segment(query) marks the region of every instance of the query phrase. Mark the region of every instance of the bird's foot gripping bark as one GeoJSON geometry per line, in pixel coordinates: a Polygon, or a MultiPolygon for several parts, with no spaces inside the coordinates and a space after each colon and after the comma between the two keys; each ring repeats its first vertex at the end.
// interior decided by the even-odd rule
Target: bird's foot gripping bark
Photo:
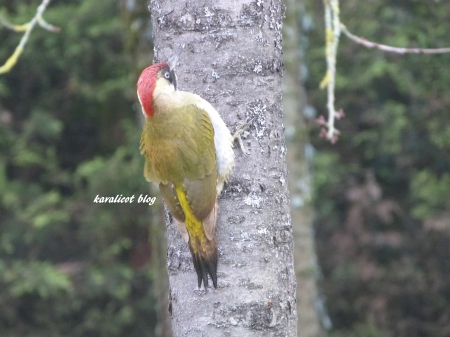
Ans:
{"type": "Polygon", "coordinates": [[[246,151],[246,150],[241,137],[241,134],[248,129],[251,124],[252,124],[253,120],[251,120],[251,121],[245,124],[240,126],[233,135],[233,141],[238,140],[239,145],[242,151],[246,156],[250,154],[246,151]]]}
{"type": "Polygon", "coordinates": [[[200,288],[203,281],[203,283],[205,290],[208,288],[208,273],[211,278],[215,289],[217,286],[217,276],[218,254],[217,248],[214,240],[209,240],[205,237],[203,238],[189,238],[189,246],[193,259],[194,266],[198,277],[198,287],[200,288]]]}

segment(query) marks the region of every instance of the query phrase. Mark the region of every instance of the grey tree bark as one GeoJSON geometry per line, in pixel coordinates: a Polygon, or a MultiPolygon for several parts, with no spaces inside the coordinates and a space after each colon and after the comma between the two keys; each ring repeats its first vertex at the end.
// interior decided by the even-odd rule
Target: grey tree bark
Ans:
{"type": "Polygon", "coordinates": [[[281,30],[284,6],[281,0],[223,0],[191,0],[181,1],[153,0],[150,5],[153,22],[155,61],[167,60],[180,44],[185,44],[185,51],[180,57],[177,75],[180,89],[197,93],[214,106],[232,131],[246,123],[251,124],[243,136],[248,157],[236,146],[236,167],[219,200],[219,219],[216,233],[219,252],[218,289],[197,290],[197,279],[188,248],[173,224],[167,221],[168,239],[168,260],[173,336],[297,336],[296,283],[293,262],[293,238],[289,208],[289,197],[287,187],[286,150],[283,132],[282,91],[281,30]]]}
{"type": "Polygon", "coordinates": [[[306,96],[301,79],[300,67],[302,46],[300,44],[302,34],[300,25],[303,5],[303,1],[295,0],[284,0],[288,9],[283,27],[283,48],[284,52],[283,59],[285,68],[283,109],[285,116],[285,122],[287,129],[287,163],[289,171],[288,182],[291,199],[291,213],[295,247],[294,252],[294,257],[297,286],[298,333],[297,337],[320,337],[325,335],[321,325],[320,315],[316,309],[319,302],[316,280],[317,272],[317,259],[315,250],[312,220],[313,216],[310,202],[311,196],[311,176],[305,151],[309,146],[308,132],[304,121],[303,112],[307,104],[306,96]]]}
{"type": "MultiPolygon", "coordinates": [[[[167,242],[165,228],[161,225],[164,221],[162,208],[161,204],[156,206],[161,209],[161,216],[153,219],[149,227],[150,229],[150,239],[152,250],[152,272],[155,273],[153,288],[155,300],[155,308],[157,312],[157,324],[155,328],[155,335],[158,337],[171,337],[172,335],[170,315],[168,311],[169,303],[168,292],[169,294],[169,282],[167,273],[166,262],[167,242]]],[[[151,195],[156,195],[160,192],[156,186],[151,185],[151,195]]]]}

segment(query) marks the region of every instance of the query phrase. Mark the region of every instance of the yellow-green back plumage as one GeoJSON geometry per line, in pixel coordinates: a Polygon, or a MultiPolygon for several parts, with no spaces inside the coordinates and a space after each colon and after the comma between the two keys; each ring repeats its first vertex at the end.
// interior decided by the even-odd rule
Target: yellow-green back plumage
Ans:
{"type": "MultiPolygon", "coordinates": [[[[176,100],[172,100],[170,105],[165,104],[168,95],[161,95],[154,106],[155,112],[152,118],[146,118],[141,140],[141,152],[145,158],[144,174],[147,180],[159,184],[160,190],[170,212],[177,222],[181,232],[185,229],[188,234],[188,240],[198,278],[199,287],[202,281],[207,288],[208,282],[207,274],[211,275],[214,285],[217,286],[217,250],[214,238],[214,229],[216,224],[217,182],[217,173],[216,154],[214,140],[214,129],[207,112],[193,104],[177,105],[176,100]],[[207,233],[212,233],[208,239],[207,233]]],[[[176,98],[177,92],[172,94],[176,98]]]]}
{"type": "Polygon", "coordinates": [[[146,158],[144,175],[148,181],[166,184],[170,181],[180,183],[186,178],[191,180],[204,178],[216,169],[216,163],[214,143],[214,130],[207,113],[193,105],[183,106],[158,110],[154,117],[146,120],[141,139],[141,152],[146,158]]]}

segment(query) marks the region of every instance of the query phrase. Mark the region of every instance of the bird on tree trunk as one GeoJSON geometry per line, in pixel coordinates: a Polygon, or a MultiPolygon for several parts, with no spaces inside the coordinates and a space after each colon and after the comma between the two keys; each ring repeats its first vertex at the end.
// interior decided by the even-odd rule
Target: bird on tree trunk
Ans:
{"type": "Polygon", "coordinates": [[[145,119],[141,140],[140,151],[145,158],[144,175],[147,180],[157,184],[169,211],[182,236],[188,243],[198,278],[198,286],[208,287],[208,273],[217,289],[217,277],[218,255],[215,234],[218,208],[217,199],[234,166],[233,137],[217,111],[205,100],[193,93],[177,90],[177,78],[175,73],[176,57],[169,64],[164,62],[154,64],[143,70],[137,83],[137,93],[145,119]]]}

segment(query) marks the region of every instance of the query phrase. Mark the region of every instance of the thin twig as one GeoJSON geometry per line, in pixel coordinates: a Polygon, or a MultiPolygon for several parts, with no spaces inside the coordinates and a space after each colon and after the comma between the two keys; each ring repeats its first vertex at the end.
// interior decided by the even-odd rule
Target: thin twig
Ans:
{"type": "Polygon", "coordinates": [[[38,19],[38,22],[41,28],[42,28],[55,33],[59,33],[61,30],[61,28],[50,24],[44,20],[42,16],[41,15],[38,19]]]}
{"type": "Polygon", "coordinates": [[[364,38],[359,37],[351,33],[347,30],[346,26],[341,23],[340,26],[342,32],[349,38],[355,42],[364,46],[368,48],[376,48],[385,51],[397,53],[402,54],[410,53],[423,54],[433,54],[446,53],[450,53],[450,48],[438,48],[434,49],[420,48],[399,48],[381,44],[369,41],[364,38]]]}
{"type": "Polygon", "coordinates": [[[341,31],[349,38],[355,42],[369,48],[376,48],[385,51],[403,54],[409,53],[424,54],[429,54],[450,53],[450,48],[439,48],[435,49],[417,48],[399,48],[376,43],[354,35],[350,33],[344,25],[340,23],[339,14],[339,0],[323,0],[324,4],[326,35],[326,50],[327,72],[320,84],[320,88],[327,88],[327,103],[328,117],[327,122],[322,115],[316,121],[321,128],[320,136],[326,138],[332,143],[336,142],[340,133],[335,127],[335,121],[345,116],[343,110],[336,111],[335,106],[335,91],[336,59],[337,50],[341,31]]]}
{"type": "Polygon", "coordinates": [[[0,74],[7,73],[13,68],[22,52],[25,46],[28,41],[30,34],[37,22],[44,28],[54,32],[59,31],[59,28],[50,25],[43,20],[42,16],[46,8],[51,0],[43,0],[41,4],[37,9],[36,14],[31,21],[26,24],[22,25],[15,25],[11,24],[2,18],[0,16],[0,23],[6,27],[15,31],[23,31],[25,32],[21,39],[19,44],[16,48],[14,52],[8,59],[5,64],[0,67],[0,74]]]}
{"type": "Polygon", "coordinates": [[[336,112],[334,104],[335,100],[334,92],[335,88],[336,60],[336,56],[339,42],[340,34],[339,5],[338,0],[324,0],[325,12],[326,34],[326,50],[327,72],[320,85],[321,89],[327,86],[327,95],[328,99],[327,103],[328,115],[328,122],[325,122],[323,118],[319,118],[317,121],[322,127],[321,132],[321,136],[325,137],[333,143],[337,141],[338,136],[340,132],[335,127],[335,120],[343,116],[343,111],[336,112]]]}
{"type": "Polygon", "coordinates": [[[15,25],[9,22],[0,14],[0,24],[7,28],[16,32],[23,32],[27,30],[28,28],[28,23],[21,25],[15,25]]]}

